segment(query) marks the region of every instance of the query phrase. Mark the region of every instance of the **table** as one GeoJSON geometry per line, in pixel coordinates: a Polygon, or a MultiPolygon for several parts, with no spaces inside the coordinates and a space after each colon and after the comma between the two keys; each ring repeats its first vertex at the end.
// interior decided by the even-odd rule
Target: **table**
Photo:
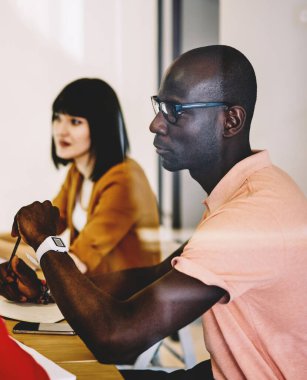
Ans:
{"type": "Polygon", "coordinates": [[[22,343],[36,350],[40,353],[56,363],[63,368],[76,375],[78,380],[86,380],[93,379],[98,380],[102,379],[107,380],[120,380],[122,377],[114,365],[108,365],[100,364],[94,357],[80,338],[76,336],[46,335],[28,334],[14,334],[12,330],[14,326],[18,321],[5,319],[5,322],[11,336],[22,343]]]}

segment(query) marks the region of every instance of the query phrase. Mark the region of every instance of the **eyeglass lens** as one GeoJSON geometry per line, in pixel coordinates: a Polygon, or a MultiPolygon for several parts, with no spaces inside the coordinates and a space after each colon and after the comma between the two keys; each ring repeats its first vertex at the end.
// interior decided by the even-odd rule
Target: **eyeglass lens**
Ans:
{"type": "Polygon", "coordinates": [[[166,102],[161,102],[157,99],[153,98],[153,104],[156,115],[160,110],[164,116],[168,121],[172,123],[176,122],[177,118],[176,117],[176,111],[174,105],[170,103],[166,102]]]}

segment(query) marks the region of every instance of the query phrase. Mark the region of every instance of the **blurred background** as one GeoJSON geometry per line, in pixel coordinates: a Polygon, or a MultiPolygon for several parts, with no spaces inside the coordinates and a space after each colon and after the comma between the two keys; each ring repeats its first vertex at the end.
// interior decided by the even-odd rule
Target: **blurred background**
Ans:
{"type": "Polygon", "coordinates": [[[307,0],[116,0],[0,0],[0,53],[0,102],[1,112],[0,163],[1,175],[0,198],[0,231],[9,231],[15,212],[22,206],[36,200],[51,199],[57,192],[67,169],[57,171],[53,166],[50,153],[51,133],[51,104],[58,93],[69,82],[81,77],[99,77],[111,84],[118,94],[126,120],[131,146],[131,154],[144,168],[161,206],[161,222],[167,226],[188,229],[193,228],[201,216],[204,191],[184,172],[173,175],[160,168],[157,156],[152,145],[153,137],[148,128],[153,116],[150,96],[157,93],[161,73],[178,54],[195,47],[220,43],[236,47],[248,57],[254,66],[258,80],[259,92],[252,130],[251,141],[253,148],[270,150],[272,161],[289,173],[307,194],[306,146],[307,140],[307,0]]]}

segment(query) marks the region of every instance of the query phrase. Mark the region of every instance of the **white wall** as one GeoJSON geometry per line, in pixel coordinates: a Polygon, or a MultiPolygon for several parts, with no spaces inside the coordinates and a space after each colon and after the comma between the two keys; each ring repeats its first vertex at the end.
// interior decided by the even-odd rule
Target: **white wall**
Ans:
{"type": "MultiPolygon", "coordinates": [[[[0,231],[9,230],[14,215],[19,207],[32,201],[52,198],[59,186],[64,175],[53,168],[50,156],[50,109],[52,101],[63,86],[74,79],[85,76],[96,76],[107,80],[118,92],[125,115],[132,147],[132,156],[141,162],[155,191],[157,158],[152,145],[153,138],[147,128],[153,116],[149,96],[156,92],[156,0],[0,0],[0,22],[0,107],[1,111],[0,166],[1,171],[0,202],[0,231]]],[[[302,21],[307,19],[307,0],[220,0],[220,42],[237,47],[247,55],[255,67],[259,85],[259,96],[252,131],[252,146],[259,148],[269,148],[274,162],[282,167],[291,174],[307,194],[307,172],[305,168],[307,133],[306,123],[307,117],[307,23],[302,21]]],[[[189,7],[193,8],[194,0],[190,0],[189,7]]]]}
{"type": "MultiPolygon", "coordinates": [[[[219,4],[217,0],[182,0],[182,41],[181,48],[182,52],[198,47],[218,43],[219,23],[219,4]]],[[[192,179],[188,171],[183,169],[180,174],[180,181],[181,187],[179,204],[181,219],[181,225],[183,229],[194,229],[199,222],[203,213],[204,209],[202,202],[205,196],[204,191],[198,183],[192,179]]],[[[163,5],[164,20],[163,27],[164,31],[163,46],[163,65],[165,69],[172,63],[172,20],[173,16],[172,11],[172,0],[164,0],[163,5]]],[[[163,184],[163,225],[169,228],[172,224],[173,212],[173,174],[162,168],[163,184]]]]}
{"type": "MultiPolygon", "coordinates": [[[[183,0],[183,19],[182,42],[182,52],[201,46],[211,45],[219,43],[219,2],[216,0],[192,0],[183,0]]],[[[181,195],[182,209],[182,228],[194,228],[200,221],[204,211],[204,206],[202,203],[206,195],[203,189],[196,181],[192,179],[188,171],[184,170],[181,177],[182,189],[181,195]]]]}
{"type": "Polygon", "coordinates": [[[156,154],[152,146],[153,137],[148,129],[153,113],[149,96],[157,92],[156,65],[156,0],[1,0],[0,5],[1,22],[0,27],[0,98],[1,120],[0,157],[1,180],[0,193],[0,232],[10,229],[15,212],[23,205],[36,200],[51,199],[56,193],[66,171],[57,172],[53,167],[50,155],[51,111],[51,104],[58,92],[70,81],[84,76],[100,77],[110,83],[118,93],[125,116],[132,149],[132,154],[142,165],[146,171],[152,185],[156,190],[156,154]]]}
{"type": "Polygon", "coordinates": [[[252,131],[251,139],[253,147],[269,149],[273,162],[285,169],[297,182],[307,195],[307,172],[306,168],[307,150],[307,11],[307,0],[220,0],[220,43],[227,44],[238,48],[248,57],[254,66],[258,80],[259,91],[252,131]]]}

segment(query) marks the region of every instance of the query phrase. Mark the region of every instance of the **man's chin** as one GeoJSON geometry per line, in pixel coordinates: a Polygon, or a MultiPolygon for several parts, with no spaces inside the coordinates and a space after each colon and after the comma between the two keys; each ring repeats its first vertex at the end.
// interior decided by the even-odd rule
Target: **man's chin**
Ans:
{"type": "Polygon", "coordinates": [[[162,158],[161,163],[164,169],[168,170],[166,171],[175,172],[181,170],[182,168],[175,164],[164,160],[162,158]]]}

